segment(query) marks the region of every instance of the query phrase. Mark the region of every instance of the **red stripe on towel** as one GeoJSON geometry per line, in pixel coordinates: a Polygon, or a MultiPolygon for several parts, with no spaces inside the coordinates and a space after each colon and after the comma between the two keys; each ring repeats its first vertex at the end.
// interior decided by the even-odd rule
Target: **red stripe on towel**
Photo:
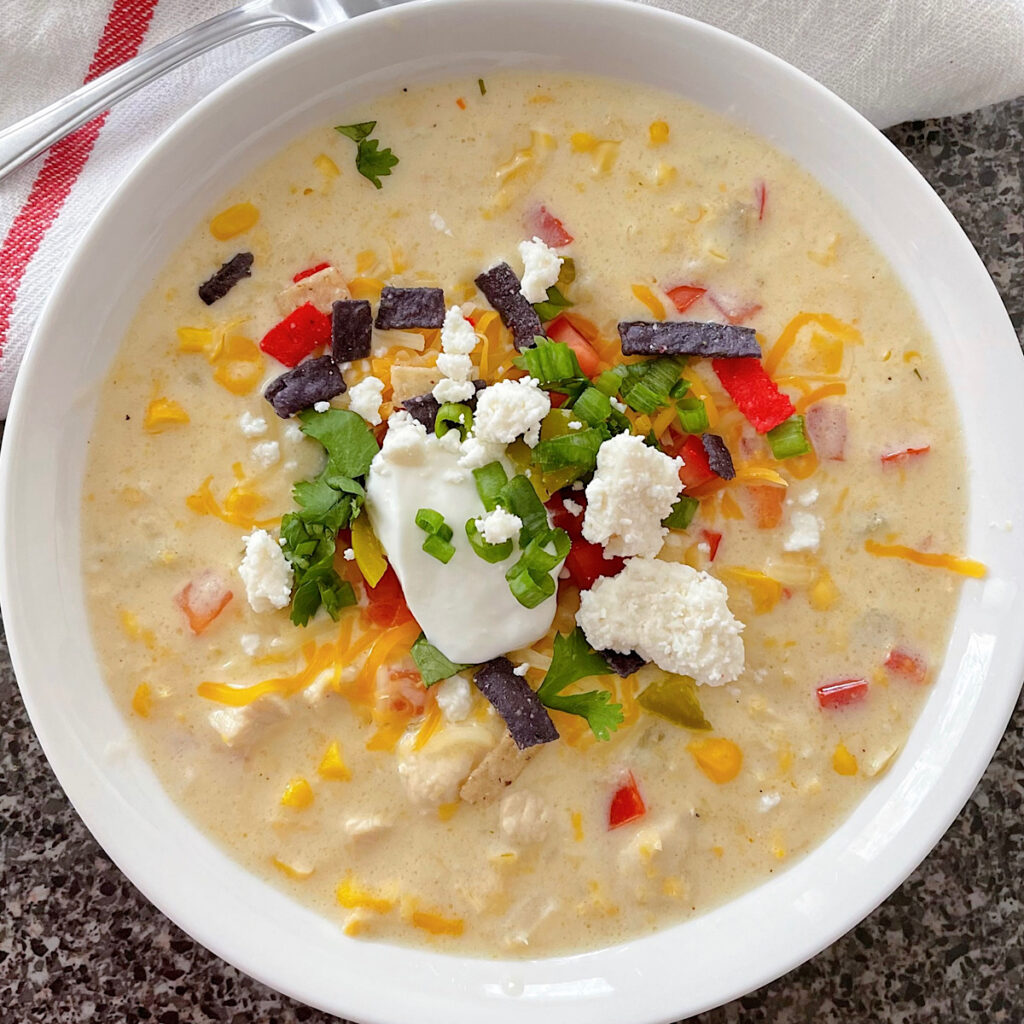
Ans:
{"type": "MultiPolygon", "coordinates": [[[[86,163],[106,118],[104,113],[52,146],[32,186],[29,196],[14,220],[0,250],[0,357],[5,349],[14,304],[22,281],[47,232],[55,221],[86,163]]],[[[138,53],[159,0],[114,0],[85,79],[86,83],[126,61],[138,53]]]]}

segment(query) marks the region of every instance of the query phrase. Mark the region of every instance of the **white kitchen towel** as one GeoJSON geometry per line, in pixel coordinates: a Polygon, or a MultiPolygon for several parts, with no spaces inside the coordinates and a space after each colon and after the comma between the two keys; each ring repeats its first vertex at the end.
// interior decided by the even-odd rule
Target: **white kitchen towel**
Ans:
{"type": "MultiPolygon", "coordinates": [[[[821,80],[882,127],[905,119],[954,114],[1024,93],[1024,0],[641,0],[710,22],[767,48],[821,80]]],[[[263,31],[208,53],[142,90],[0,183],[0,419],[5,418],[19,362],[41,308],[68,255],[101,204],[163,130],[198,100],[243,68],[298,37],[301,33],[277,29],[263,31]]],[[[0,19],[0,127],[12,123],[152,45],[227,8],[233,0],[75,0],[74,4],[39,0],[9,0],[0,19]]]]}

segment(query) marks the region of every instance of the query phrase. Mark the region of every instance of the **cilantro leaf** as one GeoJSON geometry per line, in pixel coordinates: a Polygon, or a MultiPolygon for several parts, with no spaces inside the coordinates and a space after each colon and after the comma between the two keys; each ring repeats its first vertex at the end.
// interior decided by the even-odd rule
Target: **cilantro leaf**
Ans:
{"type": "Polygon", "coordinates": [[[422,632],[412,646],[410,653],[421,675],[423,682],[427,688],[434,684],[450,677],[471,666],[464,664],[453,663],[439,650],[426,640],[425,636],[422,632]]]}
{"type": "Polygon", "coordinates": [[[325,471],[326,477],[337,476],[351,479],[365,476],[372,460],[380,449],[373,434],[362,417],[348,410],[330,409],[323,413],[307,410],[299,414],[301,429],[308,436],[318,441],[327,449],[328,461],[325,471]]]}
{"type": "Polygon", "coordinates": [[[358,143],[361,142],[371,134],[376,125],[377,121],[372,121],[343,126],[335,126],[336,131],[358,143]]]}
{"type": "Polygon", "coordinates": [[[399,159],[395,156],[390,148],[379,150],[379,142],[375,139],[365,139],[359,142],[356,159],[356,168],[359,173],[373,183],[377,189],[383,188],[379,176],[390,176],[392,167],[399,163],[399,159]]]}
{"type": "Polygon", "coordinates": [[[602,690],[566,695],[561,692],[572,683],[587,676],[607,674],[610,670],[604,658],[590,647],[581,628],[577,627],[568,636],[555,635],[551,664],[537,694],[542,703],[549,708],[584,717],[598,740],[607,740],[623,721],[622,705],[611,703],[611,692],[602,690]]]}

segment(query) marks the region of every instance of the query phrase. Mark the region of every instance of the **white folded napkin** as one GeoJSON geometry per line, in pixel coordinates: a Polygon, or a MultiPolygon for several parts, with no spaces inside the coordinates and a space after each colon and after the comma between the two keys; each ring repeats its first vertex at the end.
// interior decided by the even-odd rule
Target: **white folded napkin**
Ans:
{"type": "MultiPolygon", "coordinates": [[[[1024,93],[1024,0],[861,0],[849,4],[826,0],[641,0],[710,22],[765,47],[824,82],[881,127],[906,119],[958,113],[1024,93]]],[[[38,314],[70,251],[102,203],[164,129],[202,97],[240,70],[300,35],[287,30],[265,30],[213,51],[155,82],[0,184],[0,418],[5,418],[17,369],[38,314]]],[[[138,52],[232,5],[232,0],[75,0],[73,16],[66,5],[43,0],[21,0],[5,5],[0,25],[0,127],[14,122],[138,52]]]]}

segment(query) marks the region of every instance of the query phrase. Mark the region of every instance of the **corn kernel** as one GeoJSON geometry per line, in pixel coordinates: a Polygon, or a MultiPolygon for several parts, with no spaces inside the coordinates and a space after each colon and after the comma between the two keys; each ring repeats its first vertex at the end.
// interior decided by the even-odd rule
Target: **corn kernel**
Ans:
{"type": "Polygon", "coordinates": [[[211,329],[190,327],[177,328],[178,345],[179,351],[190,353],[205,353],[211,350],[214,344],[214,333],[211,329]]]}
{"type": "Polygon", "coordinates": [[[338,742],[334,740],[326,750],[317,768],[318,774],[323,778],[336,781],[348,781],[351,777],[351,773],[342,756],[338,742]]]}
{"type": "Polygon", "coordinates": [[[219,240],[228,240],[251,229],[259,219],[259,211],[250,203],[244,202],[232,206],[222,211],[213,218],[210,223],[210,233],[219,240]]]}
{"type": "Polygon", "coordinates": [[[738,775],[742,767],[743,758],[741,749],[733,742],[724,738],[710,738],[688,744],[688,748],[702,772],[710,779],[719,784],[731,781],[738,775]]]}
{"type": "Polygon", "coordinates": [[[280,801],[282,805],[296,809],[306,809],[313,803],[314,797],[312,788],[305,778],[298,777],[289,782],[284,791],[280,801]]]}
{"type": "Polygon", "coordinates": [[[858,773],[858,764],[856,758],[846,747],[841,741],[836,747],[832,759],[832,765],[836,773],[846,776],[852,776],[858,773]]]}
{"type": "Polygon", "coordinates": [[[578,810],[571,813],[571,824],[575,841],[580,842],[584,840],[584,834],[582,822],[582,814],[578,810]]]}
{"type": "Polygon", "coordinates": [[[360,887],[350,873],[339,885],[336,891],[336,899],[341,906],[351,909],[364,909],[373,911],[377,913],[387,913],[394,905],[393,899],[360,887]]]}
{"type": "Polygon", "coordinates": [[[669,125],[664,121],[658,120],[651,123],[649,127],[649,136],[651,145],[661,145],[668,141],[669,133],[669,125]]]}
{"type": "Polygon", "coordinates": [[[824,571],[808,592],[808,601],[815,610],[822,611],[830,609],[836,602],[840,595],[838,590],[827,571],[824,571]]]}
{"type": "Polygon", "coordinates": [[[335,177],[339,175],[340,171],[337,165],[327,154],[320,153],[313,161],[314,166],[326,177],[335,177]]]}
{"type": "Polygon", "coordinates": [[[164,398],[157,398],[152,401],[147,408],[144,419],[143,426],[148,433],[157,434],[162,432],[172,426],[189,423],[189,416],[177,402],[164,398]]]}
{"type": "Polygon", "coordinates": [[[573,151],[579,153],[591,152],[599,142],[591,133],[583,132],[576,132],[571,135],[570,140],[570,145],[573,151]]]}
{"type": "Polygon", "coordinates": [[[447,918],[437,913],[415,910],[411,914],[409,920],[412,925],[433,935],[442,935],[459,936],[464,932],[464,921],[459,918],[447,918]]]}
{"type": "Polygon", "coordinates": [[[152,692],[148,683],[140,683],[136,689],[133,695],[131,703],[132,709],[137,715],[144,718],[148,718],[152,709],[152,692]]]}

